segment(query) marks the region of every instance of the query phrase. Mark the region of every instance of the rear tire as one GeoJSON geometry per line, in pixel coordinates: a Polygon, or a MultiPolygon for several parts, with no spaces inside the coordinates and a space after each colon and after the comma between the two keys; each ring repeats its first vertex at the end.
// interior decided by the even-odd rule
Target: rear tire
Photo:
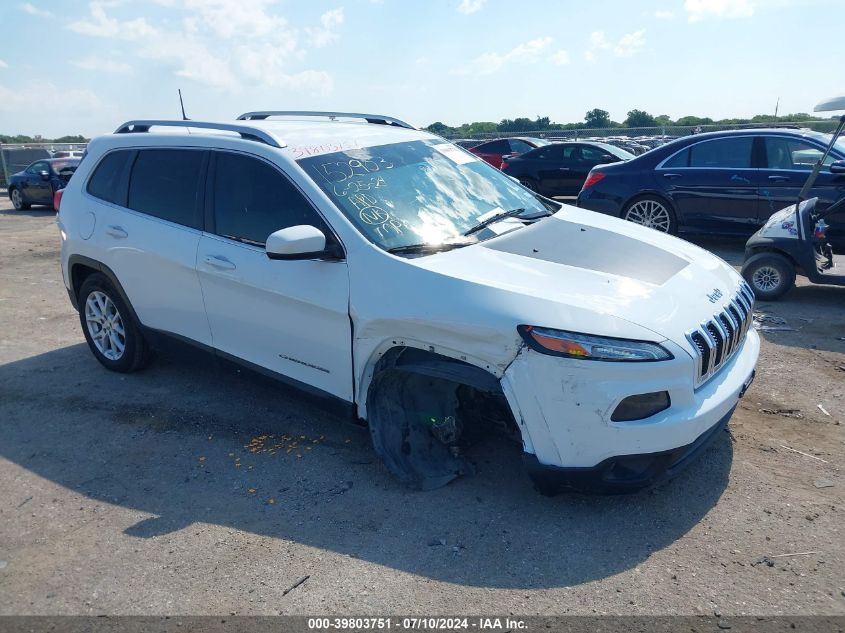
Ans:
{"type": "Polygon", "coordinates": [[[779,298],[794,286],[796,274],[794,266],[791,261],[782,255],[776,253],[764,252],[753,256],[744,263],[742,270],[742,275],[751,287],[756,298],[765,301],[772,301],[779,298]]]}
{"type": "Polygon", "coordinates": [[[79,316],[84,336],[92,352],[98,361],[109,370],[122,373],[134,372],[145,366],[150,357],[150,349],[131,311],[108,278],[100,273],[92,273],[83,282],[78,295],[79,316]]]}
{"type": "Polygon", "coordinates": [[[677,232],[677,223],[674,211],[669,203],[665,200],[656,196],[641,196],[631,201],[625,208],[621,215],[622,219],[674,236],[677,232]]]}
{"type": "Polygon", "coordinates": [[[9,195],[13,205],[16,210],[28,210],[32,207],[30,204],[25,202],[21,190],[16,187],[9,190],[9,195]]]}

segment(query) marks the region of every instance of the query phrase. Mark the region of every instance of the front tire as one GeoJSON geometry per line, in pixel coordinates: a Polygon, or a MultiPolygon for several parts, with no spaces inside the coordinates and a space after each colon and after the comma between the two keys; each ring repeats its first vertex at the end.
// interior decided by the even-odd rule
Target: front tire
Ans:
{"type": "Polygon", "coordinates": [[[13,205],[16,210],[29,210],[32,206],[24,201],[23,194],[19,188],[15,187],[15,188],[10,189],[9,194],[13,205]]]}
{"type": "Polygon", "coordinates": [[[621,215],[622,219],[657,230],[664,233],[673,235],[677,233],[677,223],[674,211],[666,200],[653,196],[641,196],[631,201],[621,215]]]}
{"type": "Polygon", "coordinates": [[[743,264],[742,275],[751,287],[756,297],[764,301],[772,301],[779,298],[794,286],[796,274],[792,262],[782,255],[775,253],[758,253],[743,264]]]}
{"type": "Polygon", "coordinates": [[[122,373],[129,373],[141,369],[146,363],[150,355],[149,347],[131,311],[107,277],[99,273],[93,273],[84,280],[78,295],[79,314],[83,333],[91,351],[99,362],[109,370],[122,373]]]}

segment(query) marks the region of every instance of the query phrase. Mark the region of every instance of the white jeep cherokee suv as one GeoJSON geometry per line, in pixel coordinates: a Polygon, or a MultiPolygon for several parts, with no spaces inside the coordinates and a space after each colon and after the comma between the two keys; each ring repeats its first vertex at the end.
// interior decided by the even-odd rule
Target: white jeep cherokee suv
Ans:
{"type": "Polygon", "coordinates": [[[60,201],[63,278],[93,354],[108,369],[129,373],[145,365],[152,336],[166,334],[337,399],[368,424],[374,447],[392,473],[410,486],[428,490],[472,470],[464,449],[480,434],[499,427],[520,440],[531,476],[543,492],[565,487],[608,492],[638,488],[676,473],[723,428],[754,375],[760,340],[750,324],[754,297],[740,276],[720,259],[690,244],[649,229],[542,198],[457,146],[391,117],[347,113],[261,112],[244,114],[237,122],[132,121],[93,142],[60,201]]]}

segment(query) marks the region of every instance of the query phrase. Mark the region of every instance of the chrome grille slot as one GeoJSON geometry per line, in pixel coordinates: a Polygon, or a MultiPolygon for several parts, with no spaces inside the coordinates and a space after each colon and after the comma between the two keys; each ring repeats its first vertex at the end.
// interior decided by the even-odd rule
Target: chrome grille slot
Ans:
{"type": "Polygon", "coordinates": [[[706,320],[697,328],[687,333],[687,337],[697,355],[698,367],[696,379],[696,387],[701,385],[718,372],[721,367],[725,365],[740,347],[752,322],[754,297],[750,288],[744,281],[727,305],[710,319],[706,320]]]}

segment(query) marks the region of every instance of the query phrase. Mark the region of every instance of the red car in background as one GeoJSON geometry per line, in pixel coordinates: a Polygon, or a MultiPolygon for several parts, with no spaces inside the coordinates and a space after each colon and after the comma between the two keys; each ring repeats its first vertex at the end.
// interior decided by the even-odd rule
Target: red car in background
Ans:
{"type": "Polygon", "coordinates": [[[509,138],[497,139],[482,143],[469,149],[470,152],[478,156],[498,169],[502,164],[504,156],[512,156],[524,153],[541,146],[548,145],[548,141],[542,139],[529,137],[513,137],[509,138]]]}

